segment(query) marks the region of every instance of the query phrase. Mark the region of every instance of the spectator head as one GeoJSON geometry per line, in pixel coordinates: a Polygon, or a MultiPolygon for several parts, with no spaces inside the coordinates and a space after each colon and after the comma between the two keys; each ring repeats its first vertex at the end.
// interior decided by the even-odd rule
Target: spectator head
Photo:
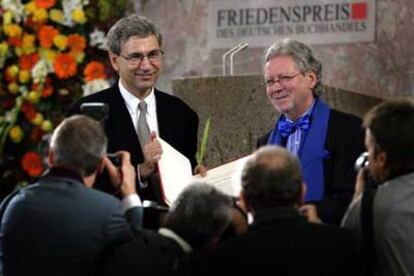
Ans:
{"type": "Polygon", "coordinates": [[[62,121],[61,123],[54,131],[51,138],[49,154],[49,163],[54,166],[63,167],[78,172],[82,177],[86,177],[95,173],[103,158],[106,152],[107,140],[103,129],[100,123],[84,115],[74,115],[62,121]]]}
{"type": "Polygon", "coordinates": [[[414,133],[413,129],[414,123],[414,102],[411,100],[389,100],[381,103],[370,110],[366,115],[364,119],[364,126],[366,130],[365,142],[369,153],[369,169],[376,180],[380,182],[405,174],[409,173],[414,171],[414,133]]]}
{"type": "Polygon", "coordinates": [[[247,162],[242,174],[242,198],[247,209],[254,214],[255,212],[270,208],[278,207],[297,206],[302,203],[304,191],[302,174],[300,164],[298,159],[292,155],[284,148],[277,146],[266,146],[257,150],[249,161],[247,162]]]}
{"type": "Polygon", "coordinates": [[[232,203],[231,198],[210,185],[201,183],[195,183],[184,189],[172,206],[169,213],[166,215],[163,226],[172,230],[184,239],[194,248],[203,248],[214,242],[218,241],[220,237],[231,221],[232,203]]]}

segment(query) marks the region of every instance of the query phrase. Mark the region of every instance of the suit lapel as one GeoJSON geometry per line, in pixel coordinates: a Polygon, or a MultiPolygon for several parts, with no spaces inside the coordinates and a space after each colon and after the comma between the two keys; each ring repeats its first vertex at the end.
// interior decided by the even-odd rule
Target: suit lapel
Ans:
{"type": "Polygon", "coordinates": [[[157,118],[159,133],[158,135],[165,140],[168,141],[171,136],[170,132],[171,128],[172,121],[171,114],[169,114],[169,107],[163,96],[160,91],[154,89],[155,96],[156,102],[156,108],[157,118]]]}
{"type": "Polygon", "coordinates": [[[133,164],[141,163],[142,157],[142,153],[141,148],[139,144],[139,140],[129,113],[123,98],[120,92],[117,83],[112,88],[111,93],[110,110],[110,114],[107,126],[108,132],[108,136],[110,136],[109,141],[114,141],[108,147],[110,151],[125,150],[130,151],[131,155],[133,164]]]}

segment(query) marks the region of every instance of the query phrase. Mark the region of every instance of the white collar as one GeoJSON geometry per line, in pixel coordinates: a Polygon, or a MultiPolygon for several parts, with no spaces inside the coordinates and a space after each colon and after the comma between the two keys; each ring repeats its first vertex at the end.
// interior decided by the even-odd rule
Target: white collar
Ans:
{"type": "Polygon", "coordinates": [[[188,243],[174,232],[171,230],[167,228],[160,228],[158,231],[158,233],[165,237],[172,239],[177,242],[182,249],[187,253],[192,251],[192,248],[190,244],[188,243]]]}
{"type": "MultiPolygon", "coordinates": [[[[118,83],[118,84],[120,92],[125,102],[128,109],[129,110],[135,112],[136,108],[137,110],[138,105],[141,101],[141,100],[127,90],[122,83],[120,79],[118,83]]],[[[146,103],[148,107],[151,107],[155,102],[155,98],[154,87],[152,87],[150,93],[142,100],[146,102],[146,103]]]]}

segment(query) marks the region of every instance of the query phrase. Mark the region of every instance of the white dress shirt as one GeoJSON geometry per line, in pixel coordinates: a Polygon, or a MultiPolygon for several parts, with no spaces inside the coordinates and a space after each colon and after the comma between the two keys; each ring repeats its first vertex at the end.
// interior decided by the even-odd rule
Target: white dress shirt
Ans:
{"type": "MultiPolygon", "coordinates": [[[[127,91],[127,90],[123,85],[121,81],[119,81],[119,89],[122,96],[124,100],[135,128],[137,130],[138,119],[140,114],[140,110],[138,109],[138,105],[142,101],[131,93],[127,91]]],[[[147,106],[147,111],[146,118],[148,126],[151,132],[155,131],[158,136],[158,125],[156,109],[156,101],[154,92],[154,88],[152,86],[150,93],[143,99],[147,106]]]]}

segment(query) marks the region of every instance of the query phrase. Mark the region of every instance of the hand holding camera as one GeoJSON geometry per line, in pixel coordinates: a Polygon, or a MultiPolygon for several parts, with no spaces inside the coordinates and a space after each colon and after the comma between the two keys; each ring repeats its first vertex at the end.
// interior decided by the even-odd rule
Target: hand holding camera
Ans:
{"type": "Polygon", "coordinates": [[[108,172],[111,182],[116,188],[120,190],[123,197],[136,193],[135,182],[136,177],[135,170],[131,163],[130,158],[130,154],[125,151],[120,151],[114,154],[110,154],[104,158],[104,167],[108,172]],[[117,160],[120,162],[118,166],[115,165],[111,160],[111,159],[117,162],[117,160]]]}

